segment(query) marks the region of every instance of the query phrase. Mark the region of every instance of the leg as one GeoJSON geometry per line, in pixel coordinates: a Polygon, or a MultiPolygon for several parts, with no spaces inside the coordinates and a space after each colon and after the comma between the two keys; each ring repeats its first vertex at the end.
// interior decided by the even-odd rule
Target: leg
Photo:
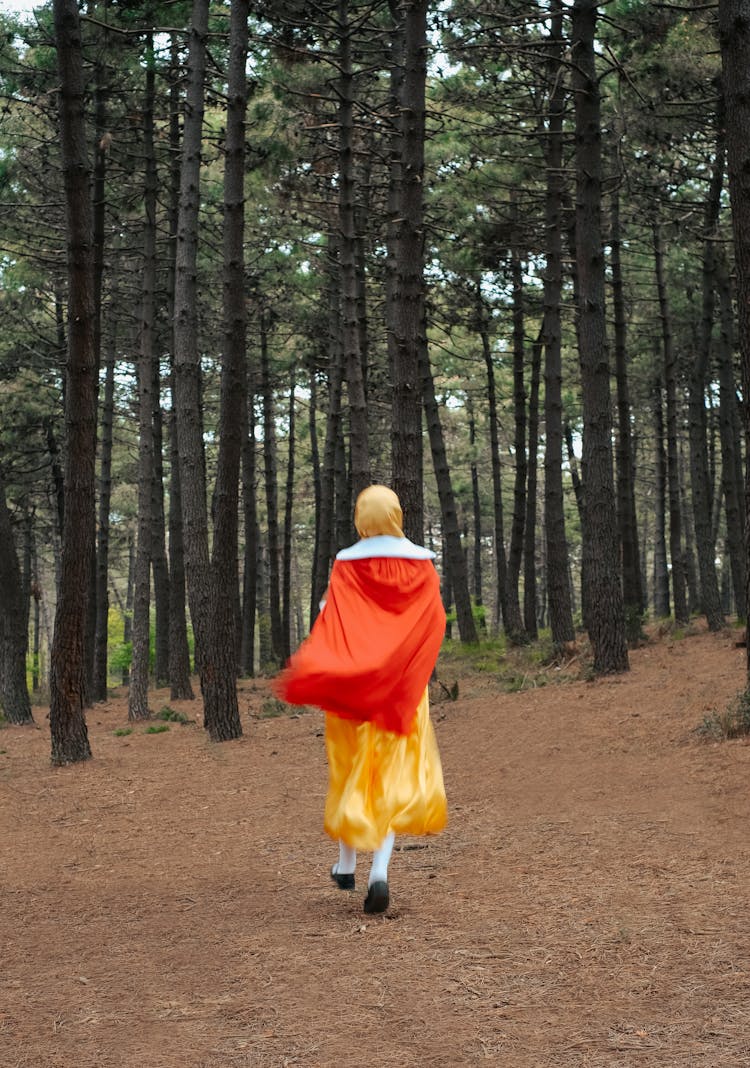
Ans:
{"type": "Polygon", "coordinates": [[[383,841],[379,848],[374,853],[368,883],[368,893],[364,903],[364,912],[369,913],[377,913],[384,912],[389,905],[388,866],[396,835],[391,831],[383,841]]]}
{"type": "Polygon", "coordinates": [[[339,839],[339,861],[332,866],[331,873],[332,879],[336,882],[340,889],[355,889],[355,884],[354,874],[356,867],[356,850],[339,839]]]}

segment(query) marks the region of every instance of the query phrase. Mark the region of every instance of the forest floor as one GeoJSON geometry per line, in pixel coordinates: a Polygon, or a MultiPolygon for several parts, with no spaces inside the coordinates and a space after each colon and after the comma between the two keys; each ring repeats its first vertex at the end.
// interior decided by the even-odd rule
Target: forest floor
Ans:
{"type": "MultiPolygon", "coordinates": [[[[450,805],[450,824],[440,837],[398,840],[390,868],[391,908],[381,917],[362,913],[363,888],[341,893],[327,876],[336,851],[321,830],[326,774],[321,714],[277,715],[262,679],[242,684],[243,739],[212,745],[198,724],[199,702],[171,704],[194,722],[151,735],[143,723],[127,735],[127,698],[120,691],[88,714],[94,760],[73,767],[52,769],[46,709],[36,709],[37,727],[0,730],[0,1067],[5,1068],[338,1068],[499,1065],[509,1068],[740,1068],[750,1062],[750,743],[704,741],[694,731],[708,714],[721,713],[745,681],[745,655],[736,630],[710,635],[697,629],[691,636],[655,639],[632,652],[630,673],[586,682],[579,661],[537,679],[548,685],[504,693],[495,675],[475,670],[460,677],[457,701],[436,693],[433,707],[450,805]]],[[[459,670],[451,658],[438,671],[449,690],[459,670]]],[[[170,703],[167,690],[150,695],[154,712],[170,703]]],[[[357,881],[366,885],[365,857],[357,881]]]]}

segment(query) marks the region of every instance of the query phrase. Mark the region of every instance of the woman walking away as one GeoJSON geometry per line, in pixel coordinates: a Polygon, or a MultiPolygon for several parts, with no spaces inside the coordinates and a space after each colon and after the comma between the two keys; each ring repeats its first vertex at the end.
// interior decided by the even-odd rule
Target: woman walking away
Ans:
{"type": "Polygon", "coordinates": [[[275,682],[276,693],[290,704],[315,704],[326,711],[326,746],[329,769],[329,783],[324,820],[325,831],[339,843],[339,858],[330,875],[340,889],[354,889],[357,850],[373,851],[364,912],[382,913],[389,905],[388,866],[396,834],[425,835],[439,832],[445,825],[447,809],[440,758],[430,718],[427,686],[443,639],[446,622],[432,552],[407,540],[402,531],[402,512],[397,495],[386,486],[370,486],[357,498],[354,521],[361,540],[337,554],[323,606],[310,634],[275,682]]]}

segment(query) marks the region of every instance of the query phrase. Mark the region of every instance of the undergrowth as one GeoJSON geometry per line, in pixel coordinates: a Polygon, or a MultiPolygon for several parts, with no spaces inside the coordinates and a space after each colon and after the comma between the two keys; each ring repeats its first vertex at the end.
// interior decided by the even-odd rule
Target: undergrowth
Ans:
{"type": "Polygon", "coordinates": [[[750,690],[744,690],[737,694],[727,707],[720,711],[714,710],[705,716],[695,732],[698,736],[710,741],[724,741],[750,735],[750,690]]]}
{"type": "Polygon", "coordinates": [[[158,720],[170,722],[176,722],[183,725],[194,722],[188,716],[165,705],[154,718],[158,720]]]}
{"type": "MultiPolygon", "coordinates": [[[[502,691],[512,693],[554,684],[570,676],[570,671],[561,670],[570,667],[580,659],[578,649],[573,646],[564,653],[556,652],[549,631],[543,631],[537,640],[523,645],[511,645],[504,636],[485,640],[473,645],[466,645],[452,638],[444,642],[438,663],[438,684],[446,694],[455,700],[451,686],[445,680],[455,675],[468,674],[491,674],[502,691]]],[[[575,672],[578,677],[581,667],[579,662],[575,672]]]]}

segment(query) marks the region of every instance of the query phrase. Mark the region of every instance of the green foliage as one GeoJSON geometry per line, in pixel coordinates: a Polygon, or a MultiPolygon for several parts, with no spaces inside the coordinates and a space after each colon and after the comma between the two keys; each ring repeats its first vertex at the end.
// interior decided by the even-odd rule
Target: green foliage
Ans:
{"type": "MultiPolygon", "coordinates": [[[[474,647],[466,647],[456,640],[446,640],[443,645],[438,664],[439,674],[444,674],[447,668],[451,674],[484,674],[494,676],[500,691],[512,693],[543,686],[561,681],[559,656],[554,651],[550,633],[544,630],[537,641],[520,646],[508,647],[504,636],[480,642],[474,647]]],[[[458,695],[458,682],[450,689],[438,680],[440,687],[450,699],[455,700],[458,695]]]]}
{"type": "Polygon", "coordinates": [[[629,605],[625,607],[625,627],[626,639],[629,645],[634,646],[639,644],[644,641],[646,637],[643,627],[645,618],[643,613],[638,610],[636,606],[629,605]]]}
{"type": "Polygon", "coordinates": [[[719,711],[715,710],[705,716],[695,732],[701,738],[711,741],[724,741],[750,735],[750,690],[746,689],[737,694],[726,709],[719,711]]]}
{"type": "Polygon", "coordinates": [[[163,706],[161,710],[156,714],[154,718],[161,721],[174,722],[184,725],[194,722],[186,715],[167,706],[163,706]]]}
{"type": "Polygon", "coordinates": [[[114,731],[114,736],[119,737],[124,737],[129,735],[133,732],[133,728],[128,727],[126,728],[119,728],[114,731]]]}
{"type": "Polygon", "coordinates": [[[268,697],[263,702],[261,708],[260,718],[275,718],[288,713],[292,710],[292,706],[275,697],[268,697]]]}
{"type": "Polygon", "coordinates": [[[168,723],[161,723],[147,727],[144,732],[146,734],[160,734],[168,731],[171,729],[168,723]]]}
{"type": "Polygon", "coordinates": [[[129,671],[132,660],[132,642],[121,642],[112,648],[109,657],[109,670],[112,675],[121,676],[125,672],[129,671]]]}
{"type": "Polygon", "coordinates": [[[506,654],[506,644],[504,636],[498,638],[481,641],[475,646],[465,646],[459,640],[448,639],[444,642],[441,650],[439,662],[441,666],[450,665],[455,668],[462,667],[470,671],[496,673],[500,671],[506,654]]]}

